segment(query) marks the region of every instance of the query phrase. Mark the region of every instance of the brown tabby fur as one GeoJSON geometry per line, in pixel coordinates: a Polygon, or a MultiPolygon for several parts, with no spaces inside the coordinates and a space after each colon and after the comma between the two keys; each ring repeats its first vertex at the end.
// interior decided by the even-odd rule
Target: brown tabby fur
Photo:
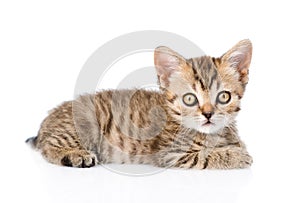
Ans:
{"type": "Polygon", "coordinates": [[[161,88],[160,92],[141,90],[122,90],[104,91],[94,94],[84,95],[72,101],[65,102],[50,112],[48,116],[42,123],[37,137],[29,138],[28,141],[37,149],[41,151],[43,155],[49,162],[60,165],[78,167],[90,167],[97,164],[114,163],[124,163],[149,164],[160,167],[174,167],[204,169],[222,169],[245,168],[251,166],[252,160],[243,143],[238,136],[235,121],[248,79],[248,72],[252,51],[252,46],[250,40],[243,40],[226,53],[221,58],[214,58],[206,56],[186,60],[175,52],[165,47],[158,47],[155,51],[155,63],[161,88]],[[224,121],[224,126],[211,131],[198,128],[194,118],[203,119],[203,112],[213,113],[212,119],[221,117],[224,121]],[[225,89],[231,92],[231,101],[225,105],[216,104],[213,94],[225,89]],[[182,104],[182,95],[187,92],[194,92],[200,103],[194,107],[187,107],[182,104]]]}

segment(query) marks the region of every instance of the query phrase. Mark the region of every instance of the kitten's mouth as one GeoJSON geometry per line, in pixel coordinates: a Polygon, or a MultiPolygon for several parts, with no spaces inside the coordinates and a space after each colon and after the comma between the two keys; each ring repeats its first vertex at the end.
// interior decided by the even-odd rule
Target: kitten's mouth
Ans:
{"type": "Polygon", "coordinates": [[[213,123],[209,120],[203,124],[201,125],[204,126],[210,126],[215,124],[213,123]]]}

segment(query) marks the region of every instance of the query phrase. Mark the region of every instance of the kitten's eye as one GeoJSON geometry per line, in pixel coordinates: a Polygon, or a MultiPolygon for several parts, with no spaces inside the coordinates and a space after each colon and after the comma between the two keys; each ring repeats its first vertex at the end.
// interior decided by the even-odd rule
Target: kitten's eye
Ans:
{"type": "Polygon", "coordinates": [[[217,102],[221,104],[225,104],[229,103],[231,99],[231,95],[230,92],[226,91],[223,91],[219,93],[217,97],[217,102]]]}
{"type": "Polygon", "coordinates": [[[188,93],[183,96],[183,101],[185,105],[189,106],[193,106],[197,104],[198,102],[198,101],[195,95],[191,93],[188,93]]]}

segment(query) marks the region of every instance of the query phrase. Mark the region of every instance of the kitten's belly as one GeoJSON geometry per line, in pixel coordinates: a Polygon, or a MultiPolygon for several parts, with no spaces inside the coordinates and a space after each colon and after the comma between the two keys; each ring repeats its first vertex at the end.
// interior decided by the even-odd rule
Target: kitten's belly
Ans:
{"type": "Polygon", "coordinates": [[[115,163],[118,164],[153,164],[155,161],[155,157],[150,154],[133,154],[125,150],[123,151],[117,146],[110,143],[106,140],[103,140],[101,144],[98,154],[98,159],[101,164],[115,163]]]}

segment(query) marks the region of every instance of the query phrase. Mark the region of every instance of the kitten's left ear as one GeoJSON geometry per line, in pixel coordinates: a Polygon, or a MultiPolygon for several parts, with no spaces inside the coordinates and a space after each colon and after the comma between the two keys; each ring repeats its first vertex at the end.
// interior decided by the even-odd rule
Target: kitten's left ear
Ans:
{"type": "Polygon", "coordinates": [[[249,67],[250,65],[252,54],[252,44],[250,40],[246,39],[239,42],[232,48],[221,57],[221,63],[233,68],[240,73],[240,80],[244,85],[247,84],[248,80],[249,67]]]}

